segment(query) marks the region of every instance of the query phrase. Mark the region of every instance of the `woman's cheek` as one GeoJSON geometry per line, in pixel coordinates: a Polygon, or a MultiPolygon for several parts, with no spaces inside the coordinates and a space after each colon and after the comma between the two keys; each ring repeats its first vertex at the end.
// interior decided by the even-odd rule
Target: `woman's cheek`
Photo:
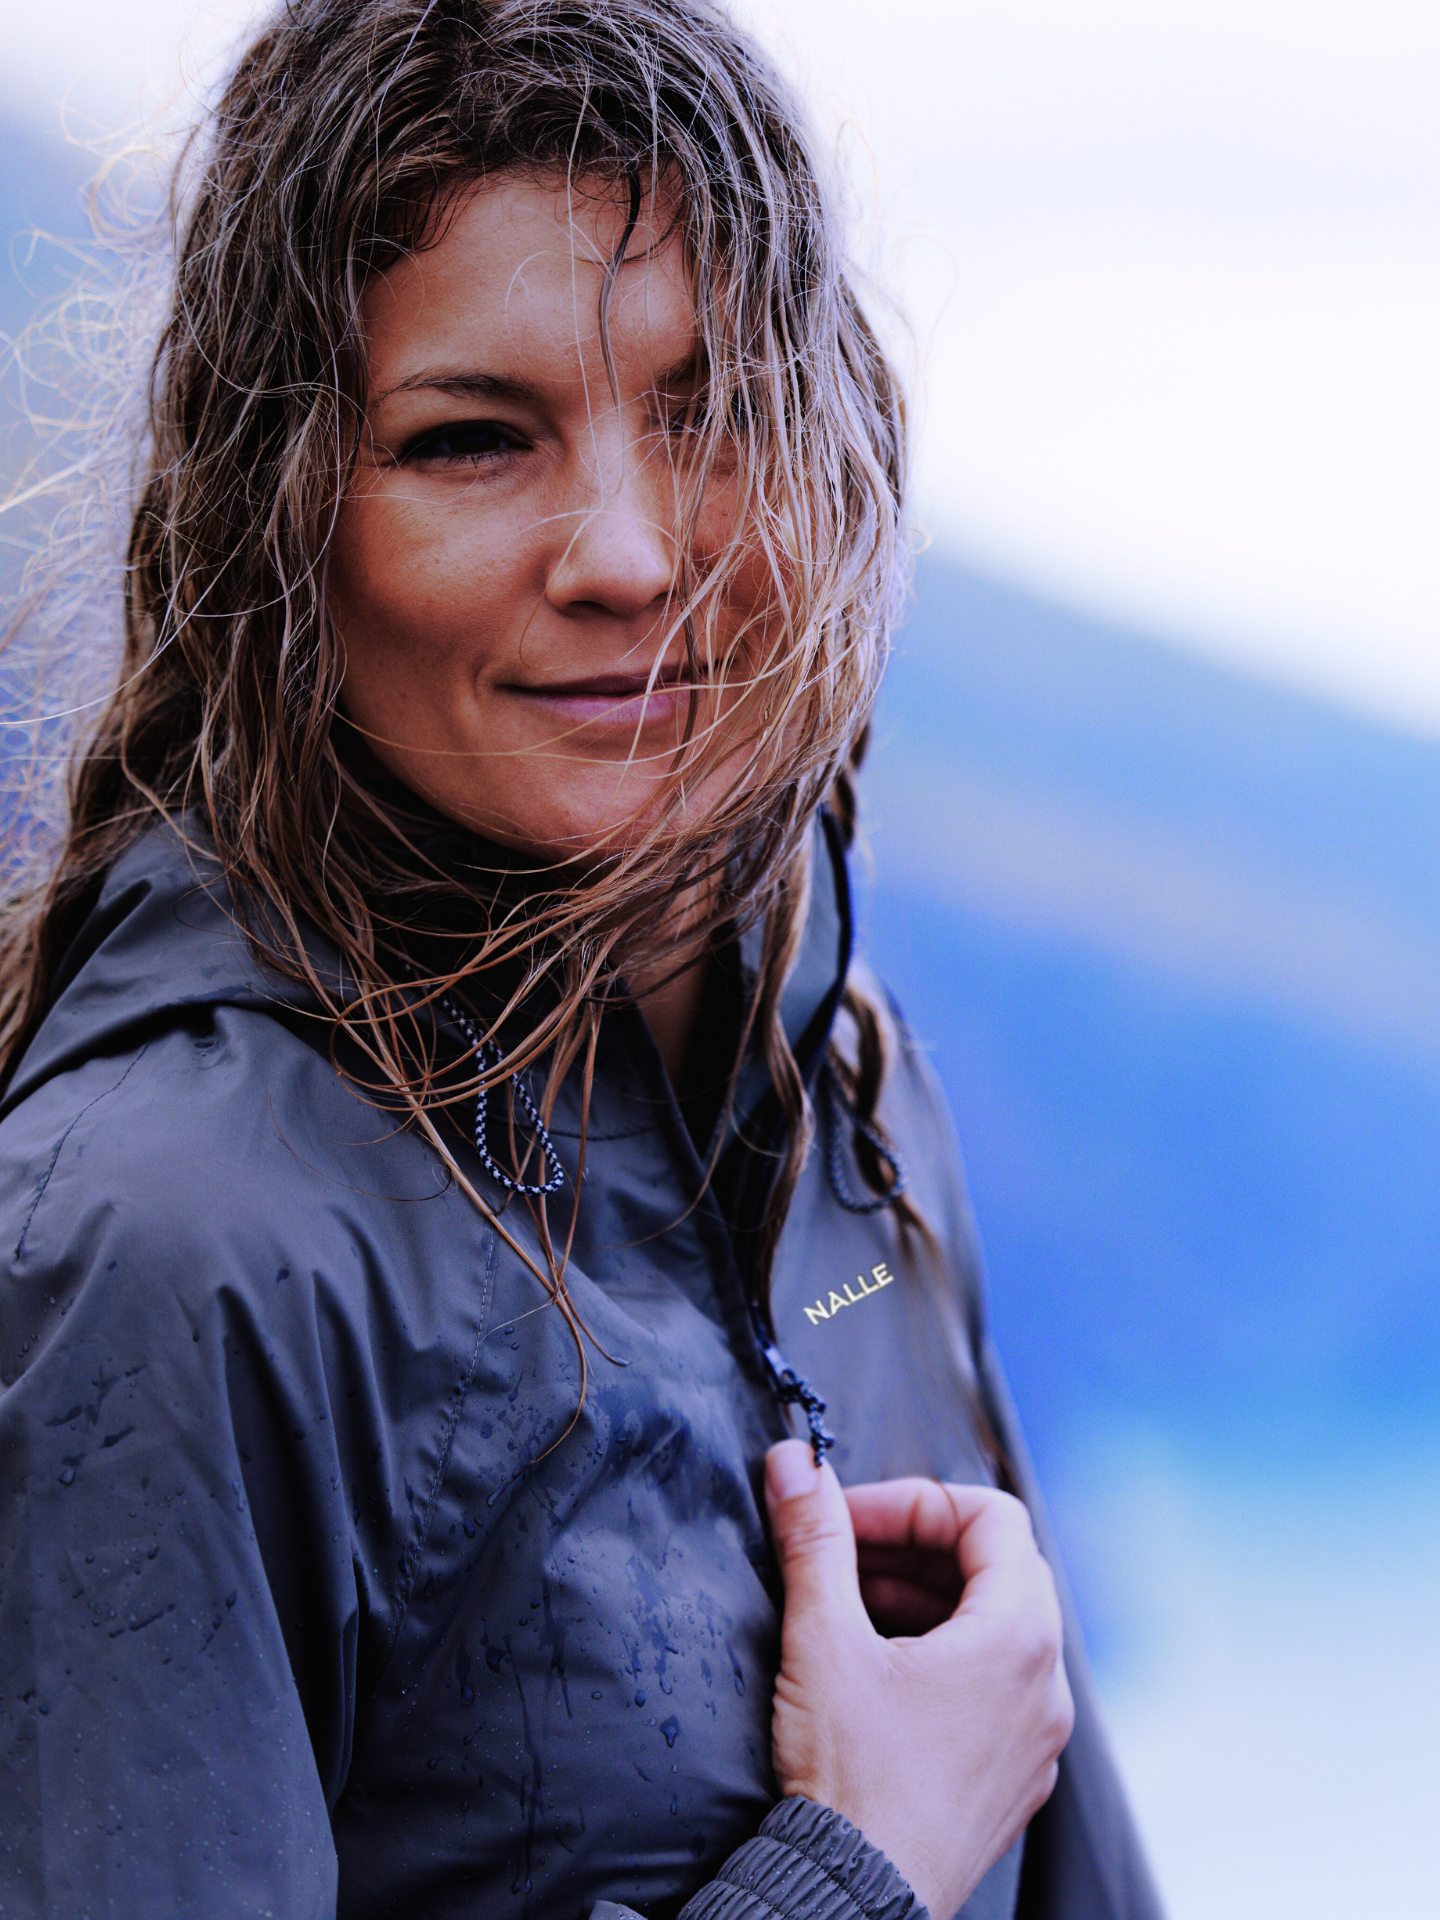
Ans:
{"type": "Polygon", "coordinates": [[[694,555],[701,564],[712,562],[731,551],[738,543],[750,547],[758,546],[752,526],[749,540],[744,539],[744,511],[738,472],[731,462],[710,471],[695,516],[694,555]]]}
{"type": "Polygon", "coordinates": [[[467,563],[466,543],[434,526],[433,519],[401,511],[385,511],[383,502],[363,502],[349,523],[338,528],[332,588],[351,660],[365,654],[377,668],[388,655],[391,665],[440,671],[466,666],[476,635],[485,629],[481,591],[486,572],[467,563]]]}

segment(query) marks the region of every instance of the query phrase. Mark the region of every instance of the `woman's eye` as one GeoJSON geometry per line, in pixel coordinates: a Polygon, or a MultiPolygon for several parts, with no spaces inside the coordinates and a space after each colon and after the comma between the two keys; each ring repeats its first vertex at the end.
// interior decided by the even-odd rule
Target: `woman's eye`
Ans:
{"type": "Polygon", "coordinates": [[[481,420],[450,423],[424,432],[407,446],[401,458],[408,464],[461,465],[488,461],[517,450],[524,445],[523,437],[514,429],[499,422],[481,420]]]}

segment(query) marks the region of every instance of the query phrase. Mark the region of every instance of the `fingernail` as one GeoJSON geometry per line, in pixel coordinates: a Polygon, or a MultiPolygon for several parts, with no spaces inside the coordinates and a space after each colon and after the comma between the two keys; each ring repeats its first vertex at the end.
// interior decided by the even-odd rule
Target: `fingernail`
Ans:
{"type": "Polygon", "coordinates": [[[810,1447],[804,1441],[790,1440],[779,1443],[771,1449],[767,1457],[767,1479],[772,1499],[777,1503],[814,1492],[818,1480],[818,1472],[810,1447]]]}

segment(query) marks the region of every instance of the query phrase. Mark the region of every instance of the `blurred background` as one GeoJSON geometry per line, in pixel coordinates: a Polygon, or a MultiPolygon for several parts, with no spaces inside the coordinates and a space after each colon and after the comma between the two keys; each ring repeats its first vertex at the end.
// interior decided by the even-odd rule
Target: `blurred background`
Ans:
{"type": "MultiPolygon", "coordinates": [[[[1440,565],[1440,9],[1422,0],[744,0],[743,11],[798,79],[839,162],[886,327],[919,390],[918,503],[928,537],[868,771],[866,942],[933,1050],[958,1115],[988,1255],[995,1323],[1059,1523],[1117,1746],[1174,1920],[1440,1914],[1440,1861],[1433,1842],[1440,1651],[1440,565]]],[[[87,142],[122,125],[183,122],[248,11],[175,0],[9,0],[0,22],[0,224],[12,261],[0,278],[0,326],[12,334],[67,268],[65,252],[18,236],[78,233],[87,142]]]]}

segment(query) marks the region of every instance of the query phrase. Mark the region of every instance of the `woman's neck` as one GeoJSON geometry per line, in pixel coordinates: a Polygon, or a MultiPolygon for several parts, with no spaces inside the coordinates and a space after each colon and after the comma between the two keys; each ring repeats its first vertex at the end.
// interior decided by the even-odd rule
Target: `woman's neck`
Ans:
{"type": "Polygon", "coordinates": [[[713,924],[711,919],[716,883],[713,876],[680,888],[666,917],[670,944],[664,955],[642,968],[627,968],[627,981],[661,1055],[673,1090],[680,1092],[694,1031],[704,999],[710,965],[713,924]]]}
{"type": "Polygon", "coordinates": [[[704,997],[709,963],[709,951],[706,945],[700,949],[692,963],[679,972],[671,971],[652,988],[638,987],[635,1000],[643,1014],[663,1060],[672,1088],[680,1088],[695,1026],[704,997]]]}

